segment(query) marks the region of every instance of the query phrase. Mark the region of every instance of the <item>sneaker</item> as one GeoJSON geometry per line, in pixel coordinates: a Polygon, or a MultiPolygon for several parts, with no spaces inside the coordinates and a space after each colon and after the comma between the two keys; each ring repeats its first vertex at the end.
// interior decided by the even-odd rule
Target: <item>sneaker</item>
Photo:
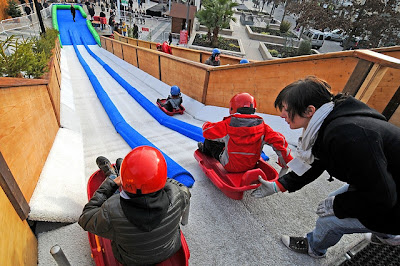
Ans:
{"type": "Polygon", "coordinates": [[[114,168],[111,164],[109,160],[106,157],[100,156],[96,158],[96,164],[97,164],[99,168],[105,175],[107,177],[111,175],[117,175],[117,174],[114,168]]]}
{"type": "Polygon", "coordinates": [[[312,257],[315,258],[323,258],[326,256],[325,254],[321,255],[319,255],[312,251],[310,247],[309,246],[307,238],[303,237],[290,237],[286,235],[281,235],[281,239],[285,246],[289,248],[289,249],[298,253],[307,254],[312,257]]]}
{"type": "Polygon", "coordinates": [[[200,150],[203,154],[204,152],[204,143],[202,142],[198,142],[198,146],[199,152],[200,150]]]}
{"type": "Polygon", "coordinates": [[[122,158],[118,158],[116,161],[115,167],[117,174],[118,176],[120,172],[120,168],[123,160],[122,158]]]}
{"type": "Polygon", "coordinates": [[[365,235],[365,239],[368,241],[373,244],[382,245],[387,245],[396,246],[400,245],[400,235],[396,236],[392,238],[382,238],[372,233],[366,233],[365,235]]]}

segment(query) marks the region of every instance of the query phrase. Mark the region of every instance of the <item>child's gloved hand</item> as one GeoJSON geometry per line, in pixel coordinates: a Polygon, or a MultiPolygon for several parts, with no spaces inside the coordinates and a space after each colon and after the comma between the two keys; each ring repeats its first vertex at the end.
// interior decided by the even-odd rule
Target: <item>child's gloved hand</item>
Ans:
{"type": "Polygon", "coordinates": [[[251,196],[258,198],[269,196],[276,193],[280,191],[279,187],[277,186],[276,182],[272,182],[264,180],[261,176],[258,176],[258,178],[261,184],[261,186],[254,190],[251,194],[251,196]]]}

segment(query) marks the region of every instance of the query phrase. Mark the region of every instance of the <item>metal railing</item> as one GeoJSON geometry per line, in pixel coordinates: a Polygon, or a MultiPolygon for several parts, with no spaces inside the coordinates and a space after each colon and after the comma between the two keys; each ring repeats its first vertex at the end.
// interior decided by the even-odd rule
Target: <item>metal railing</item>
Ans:
{"type": "MultiPolygon", "coordinates": [[[[4,35],[9,36],[13,35],[32,36],[36,36],[40,34],[39,20],[36,13],[32,13],[29,15],[24,15],[20,17],[13,18],[0,21],[0,35],[4,35]]],[[[51,20],[51,6],[47,7],[48,8],[43,8],[40,12],[46,27],[52,27],[51,20]]],[[[20,6],[27,5],[25,4],[20,6]]]]}

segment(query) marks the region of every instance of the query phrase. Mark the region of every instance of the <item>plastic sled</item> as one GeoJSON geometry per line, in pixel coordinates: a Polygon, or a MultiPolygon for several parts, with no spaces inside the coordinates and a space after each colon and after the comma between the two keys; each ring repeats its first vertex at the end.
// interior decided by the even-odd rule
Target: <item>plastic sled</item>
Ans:
{"type": "MultiPolygon", "coordinates": [[[[88,232],[89,243],[91,248],[91,256],[95,262],[96,266],[123,266],[115,258],[112,251],[111,242],[109,239],[103,238],[88,232]]],[[[190,252],[186,241],[181,231],[181,239],[182,247],[171,257],[164,261],[155,265],[159,266],[189,266],[188,261],[190,257],[190,252]]],[[[88,199],[90,199],[93,195],[99,186],[101,185],[105,178],[104,173],[100,170],[93,173],[88,182],[87,189],[88,199]]]]}
{"type": "Polygon", "coordinates": [[[157,99],[157,104],[160,109],[165,113],[170,116],[172,116],[176,114],[183,114],[185,110],[185,108],[181,105],[179,110],[173,110],[172,112],[168,111],[164,106],[163,108],[163,103],[164,105],[167,99],[159,99],[158,101],[157,99]]]}
{"type": "Polygon", "coordinates": [[[229,198],[237,200],[242,200],[244,191],[255,189],[259,187],[260,183],[258,178],[259,174],[263,179],[271,181],[278,178],[278,172],[271,166],[261,158],[258,161],[255,168],[245,172],[235,173],[231,173],[227,172],[218,160],[204,154],[197,149],[194,153],[194,157],[198,162],[202,170],[211,181],[218,188],[229,198]]]}

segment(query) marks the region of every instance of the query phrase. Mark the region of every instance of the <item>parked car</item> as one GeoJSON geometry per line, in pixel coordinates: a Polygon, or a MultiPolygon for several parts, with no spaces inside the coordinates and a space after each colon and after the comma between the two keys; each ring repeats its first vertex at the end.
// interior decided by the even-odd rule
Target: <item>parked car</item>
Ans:
{"type": "Polygon", "coordinates": [[[312,49],[313,48],[318,49],[323,46],[324,40],[324,33],[320,31],[313,29],[307,29],[309,30],[305,30],[302,35],[302,38],[311,42],[312,49]]]}
{"type": "Polygon", "coordinates": [[[369,49],[373,47],[371,42],[368,40],[361,39],[360,37],[350,37],[352,38],[347,37],[341,41],[340,46],[344,47],[343,48],[343,50],[347,50],[364,49],[369,49]]]}
{"type": "Polygon", "coordinates": [[[326,40],[341,41],[343,40],[345,36],[345,32],[341,29],[334,29],[336,30],[325,32],[324,31],[325,39],[326,40]]]}

